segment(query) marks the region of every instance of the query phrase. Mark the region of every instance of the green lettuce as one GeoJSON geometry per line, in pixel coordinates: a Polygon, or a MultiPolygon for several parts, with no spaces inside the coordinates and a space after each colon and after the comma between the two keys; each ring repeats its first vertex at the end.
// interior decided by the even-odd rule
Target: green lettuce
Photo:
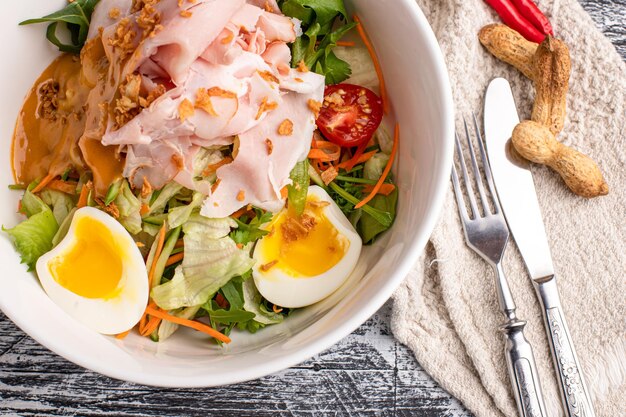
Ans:
{"type": "Polygon", "coordinates": [[[162,213],[170,199],[171,199],[183,189],[183,186],[174,181],[171,181],[164,186],[161,190],[155,192],[156,198],[148,205],[150,206],[149,211],[142,217],[147,217],[153,214],[162,213]]]}
{"type": "Polygon", "coordinates": [[[65,237],[70,228],[73,217],[78,208],[74,207],[68,214],[60,225],[57,231],[52,240],[53,247],[59,244],[61,240],[65,237]]]}
{"type": "Polygon", "coordinates": [[[53,214],[58,224],[61,225],[70,212],[76,205],[73,199],[67,194],[54,190],[44,189],[40,194],[41,200],[52,209],[53,214]]]}
{"type": "MultiPolygon", "coordinates": [[[[160,342],[165,340],[171,336],[179,327],[178,324],[163,320],[159,326],[157,334],[158,340],[160,342]]],[[[195,307],[190,307],[173,310],[168,312],[169,314],[179,318],[188,319],[192,319],[196,314],[200,308],[200,306],[193,306],[195,307]]]]}
{"type": "Polygon", "coordinates": [[[243,307],[248,312],[254,313],[254,319],[255,321],[264,325],[275,324],[279,323],[284,320],[284,316],[280,314],[266,311],[265,309],[261,309],[262,297],[255,284],[253,279],[246,279],[242,284],[244,302],[243,307]]]}
{"type": "Polygon", "coordinates": [[[128,182],[125,179],[121,184],[116,197],[114,201],[119,211],[119,218],[117,219],[132,235],[142,232],[142,221],[140,213],[141,203],[138,198],[134,195],[129,186],[128,182]]]}
{"type": "Polygon", "coordinates": [[[389,159],[389,155],[379,152],[372,156],[369,160],[365,162],[363,170],[363,178],[377,181],[380,177],[389,159]]]}
{"type": "Polygon", "coordinates": [[[251,268],[254,262],[245,250],[240,250],[235,243],[228,235],[232,227],[236,227],[236,223],[231,218],[217,219],[210,219],[194,213],[183,226],[184,235],[185,255],[182,264],[182,274],[175,274],[172,280],[156,287],[152,291],[153,300],[162,308],[169,310],[200,305],[206,303],[210,297],[235,276],[242,275],[251,268]]]}
{"type": "Polygon", "coordinates": [[[167,220],[169,227],[174,228],[184,224],[190,217],[195,209],[200,207],[204,199],[203,195],[201,193],[195,192],[190,203],[186,205],[182,205],[174,208],[168,211],[167,220]]]}
{"type": "Polygon", "coordinates": [[[51,209],[39,198],[27,190],[22,199],[22,212],[27,215],[28,219],[9,229],[2,228],[12,239],[21,257],[21,262],[27,264],[29,271],[33,270],[39,257],[52,249],[52,241],[58,229],[58,224],[51,209]]]}

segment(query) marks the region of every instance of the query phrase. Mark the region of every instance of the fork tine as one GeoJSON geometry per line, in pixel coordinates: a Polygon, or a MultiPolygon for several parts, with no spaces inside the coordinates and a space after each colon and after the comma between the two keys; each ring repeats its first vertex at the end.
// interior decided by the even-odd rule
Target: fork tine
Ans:
{"type": "Polygon", "coordinates": [[[459,181],[455,166],[453,163],[452,170],[452,179],[454,192],[457,202],[457,206],[459,210],[459,213],[462,220],[463,227],[465,227],[466,222],[469,221],[467,210],[465,204],[463,200],[463,195],[459,183],[459,181]]]}
{"type": "Polygon", "coordinates": [[[456,146],[457,152],[464,181],[466,187],[473,219],[479,218],[480,214],[478,210],[474,194],[472,185],[469,178],[463,155],[459,137],[455,132],[456,146]]]}
{"type": "MultiPolygon", "coordinates": [[[[484,188],[482,183],[480,170],[478,166],[477,161],[475,156],[474,147],[465,118],[464,119],[464,126],[466,134],[469,151],[471,159],[474,176],[479,194],[480,196],[481,202],[485,215],[490,214],[490,209],[487,200],[484,188]]],[[[479,141],[481,136],[478,136],[479,141]]]]}
{"type": "Polygon", "coordinates": [[[481,137],[476,116],[472,111],[474,126],[478,140],[480,153],[482,158],[485,175],[496,213],[502,212],[501,211],[498,195],[495,190],[495,188],[489,162],[488,161],[484,146],[483,138],[481,137]]]}

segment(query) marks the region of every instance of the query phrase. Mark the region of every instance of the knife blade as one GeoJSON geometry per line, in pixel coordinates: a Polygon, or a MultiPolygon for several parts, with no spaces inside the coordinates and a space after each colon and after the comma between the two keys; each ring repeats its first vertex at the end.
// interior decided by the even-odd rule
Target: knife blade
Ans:
{"type": "Polygon", "coordinates": [[[572,340],[560,300],[551,254],[532,175],[529,169],[529,163],[516,153],[510,140],[514,127],[520,122],[509,82],[502,78],[495,78],[489,85],[486,93],[484,113],[485,142],[494,182],[504,216],[531,278],[541,304],[546,332],[559,381],[562,402],[568,417],[595,417],[592,403],[572,340]]]}
{"type": "Polygon", "coordinates": [[[486,92],[484,121],[485,131],[485,140],[497,192],[508,224],[515,241],[522,255],[531,278],[539,279],[553,275],[554,271],[550,251],[532,176],[529,170],[529,163],[516,153],[509,140],[514,127],[520,122],[511,89],[507,80],[497,77],[490,84],[486,92]]]}

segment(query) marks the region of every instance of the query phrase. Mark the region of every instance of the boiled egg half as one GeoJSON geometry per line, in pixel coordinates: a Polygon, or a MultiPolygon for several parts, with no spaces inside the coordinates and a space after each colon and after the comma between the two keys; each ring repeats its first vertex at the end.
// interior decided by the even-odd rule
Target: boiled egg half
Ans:
{"type": "Polygon", "coordinates": [[[95,208],[85,207],[75,212],[66,236],[54,249],[40,257],[36,265],[37,274],[44,289],[52,301],[72,317],[98,332],[105,334],[114,334],[123,332],[133,327],[140,319],[147,304],[149,290],[146,268],[141,254],[135,242],[122,225],[109,215],[95,208]]]}
{"type": "Polygon", "coordinates": [[[362,242],[359,236],[341,210],[327,193],[319,186],[310,186],[308,193],[306,205],[303,215],[299,216],[287,209],[281,210],[264,228],[270,232],[256,244],[253,256],[256,262],[253,271],[254,281],[260,293],[269,301],[279,306],[291,308],[303,307],[318,302],[331,294],[343,284],[356,266],[361,250],[362,242]]]}

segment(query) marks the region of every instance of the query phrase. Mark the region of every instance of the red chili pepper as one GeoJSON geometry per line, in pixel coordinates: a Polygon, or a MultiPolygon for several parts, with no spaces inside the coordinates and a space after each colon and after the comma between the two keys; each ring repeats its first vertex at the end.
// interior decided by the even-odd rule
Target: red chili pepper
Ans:
{"type": "Polygon", "coordinates": [[[541,43],[545,37],[538,29],[519,12],[511,2],[511,0],[483,0],[488,4],[496,11],[501,18],[503,22],[513,29],[519,32],[523,37],[532,42],[541,43]]]}
{"type": "Polygon", "coordinates": [[[519,12],[528,20],[539,30],[546,35],[554,35],[553,29],[548,19],[538,7],[532,0],[512,0],[512,2],[519,12]]]}

